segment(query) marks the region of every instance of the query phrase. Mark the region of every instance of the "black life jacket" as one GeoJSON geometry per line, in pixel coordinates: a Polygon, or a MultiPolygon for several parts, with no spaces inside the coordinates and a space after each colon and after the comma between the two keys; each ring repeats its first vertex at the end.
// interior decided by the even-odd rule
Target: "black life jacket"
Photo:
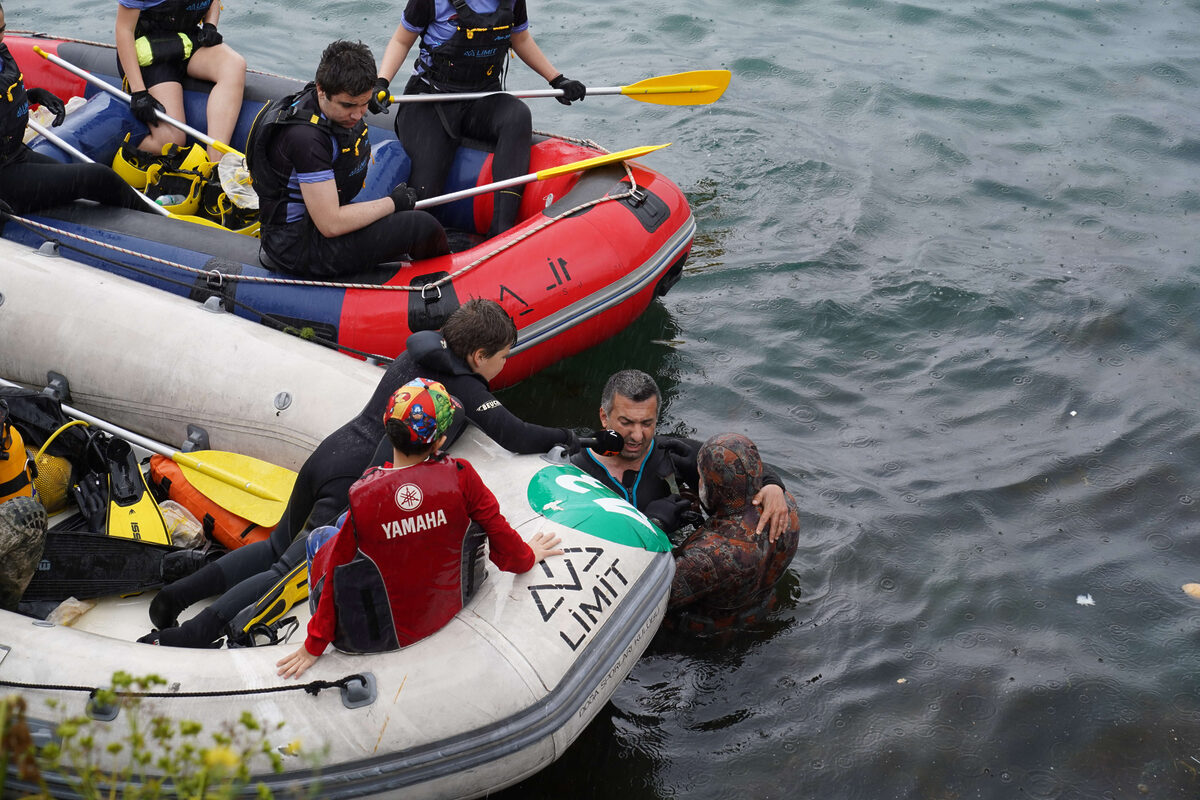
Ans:
{"type": "Polygon", "coordinates": [[[477,13],[463,0],[451,0],[457,12],[455,20],[457,30],[451,38],[436,47],[427,46],[422,37],[421,48],[427,55],[427,68],[422,76],[435,92],[450,93],[500,90],[504,64],[510,47],[513,24],[513,0],[501,0],[496,11],[486,14],[477,13]]]}
{"type": "Polygon", "coordinates": [[[0,59],[3,63],[0,69],[0,102],[3,114],[0,118],[0,164],[7,163],[21,150],[28,119],[29,103],[21,71],[6,45],[0,42],[0,59]]]}
{"type": "Polygon", "coordinates": [[[339,150],[332,163],[339,204],[344,205],[352,201],[364,185],[367,165],[371,155],[367,126],[364,120],[352,129],[331,122],[320,114],[315,83],[309,83],[303,90],[266,104],[255,118],[248,136],[246,154],[253,184],[259,198],[260,220],[263,225],[286,223],[286,206],[287,202],[304,203],[300,194],[290,195],[288,185],[290,175],[271,165],[269,154],[273,142],[283,126],[298,124],[314,125],[333,138],[339,150]]]}
{"type": "Polygon", "coordinates": [[[141,10],[135,28],[135,38],[154,33],[188,33],[200,25],[212,4],[213,0],[166,0],[155,6],[141,10]]]}

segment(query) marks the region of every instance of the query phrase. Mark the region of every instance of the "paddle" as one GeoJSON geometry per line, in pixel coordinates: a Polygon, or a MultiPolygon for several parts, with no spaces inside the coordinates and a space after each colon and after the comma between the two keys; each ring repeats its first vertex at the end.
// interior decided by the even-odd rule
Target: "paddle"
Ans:
{"type": "MultiPolygon", "coordinates": [[[[128,103],[130,99],[130,95],[100,78],[54,54],[49,53],[37,46],[33,46],[34,52],[54,64],[91,83],[99,88],[128,103]]],[[[214,139],[181,121],[176,120],[160,110],[156,110],[157,118],[183,131],[204,144],[224,153],[230,153],[240,156],[244,155],[228,145],[214,139]]]]}
{"type": "MultiPolygon", "coordinates": [[[[217,504],[250,521],[266,527],[274,526],[280,520],[297,475],[290,470],[246,455],[222,451],[199,451],[192,453],[173,451],[159,443],[62,403],[65,413],[138,446],[171,459],[181,467],[189,482],[217,504]]],[[[15,387],[20,385],[0,378],[0,385],[15,387]]]]}
{"type": "MultiPolygon", "coordinates": [[[[605,87],[587,87],[587,97],[607,95],[622,95],[641,102],[662,105],[686,106],[711,104],[721,97],[730,82],[731,74],[728,70],[701,70],[649,78],[627,86],[605,87]]],[[[480,99],[493,94],[506,94],[521,98],[561,97],[564,92],[560,89],[539,89],[535,90],[462,93],[391,95],[391,101],[397,103],[460,101],[480,99]]]]}
{"type": "Polygon", "coordinates": [[[635,158],[668,146],[668,144],[639,147],[573,162],[504,180],[495,182],[421,200],[415,204],[415,209],[422,209],[514,186],[520,185],[635,158]]]}

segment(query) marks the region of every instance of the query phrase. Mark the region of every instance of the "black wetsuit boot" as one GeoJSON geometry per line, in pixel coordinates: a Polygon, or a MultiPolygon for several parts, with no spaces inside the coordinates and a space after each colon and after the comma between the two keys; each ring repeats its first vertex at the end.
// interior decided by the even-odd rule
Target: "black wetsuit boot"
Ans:
{"type": "Polygon", "coordinates": [[[211,564],[191,574],[162,588],[151,602],[149,613],[151,621],[155,628],[163,630],[176,626],[178,615],[185,609],[197,601],[223,593],[229,588],[224,573],[216,564],[211,564]]]}
{"type": "Polygon", "coordinates": [[[138,639],[140,642],[172,647],[203,648],[213,647],[227,623],[213,608],[205,608],[199,614],[178,626],[154,631],[138,639]]]}

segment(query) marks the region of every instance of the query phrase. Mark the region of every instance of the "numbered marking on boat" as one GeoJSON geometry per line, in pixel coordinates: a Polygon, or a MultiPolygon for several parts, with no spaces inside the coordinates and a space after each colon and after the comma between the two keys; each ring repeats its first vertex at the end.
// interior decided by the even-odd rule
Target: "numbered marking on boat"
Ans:
{"type": "Polygon", "coordinates": [[[555,282],[546,287],[546,291],[551,291],[562,286],[566,283],[571,281],[571,277],[567,268],[568,261],[561,257],[556,260],[552,258],[547,259],[550,270],[554,278],[555,282]]]}
{"type": "Polygon", "coordinates": [[[557,625],[560,638],[575,652],[602,621],[628,586],[628,581],[620,570],[619,558],[606,555],[603,547],[570,547],[564,549],[564,556],[540,562],[539,566],[546,582],[530,585],[528,589],[544,621],[557,625]]]}

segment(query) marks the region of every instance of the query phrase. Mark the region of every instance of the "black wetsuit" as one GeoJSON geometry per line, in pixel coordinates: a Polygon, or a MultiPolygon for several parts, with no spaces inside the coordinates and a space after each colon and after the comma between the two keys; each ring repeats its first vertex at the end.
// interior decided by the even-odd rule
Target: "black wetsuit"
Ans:
{"type": "Polygon", "coordinates": [[[330,122],[321,113],[314,83],[303,90],[266,105],[254,122],[247,146],[248,165],[261,202],[261,261],[270,268],[296,275],[329,279],[374,268],[382,263],[410,259],[419,260],[449,253],[445,233],[435,218],[426,211],[394,212],[361,228],[335,237],[326,237],[320,232],[307,210],[301,192],[302,183],[335,180],[340,205],[351,203],[362,187],[372,152],[363,121],[351,129],[330,122]]]}
{"type": "MultiPolygon", "coordinates": [[[[492,181],[499,181],[523,175],[529,172],[532,118],[528,105],[511,95],[499,94],[473,101],[405,104],[398,109],[395,125],[397,136],[413,162],[409,182],[421,199],[441,194],[460,140],[469,138],[493,144],[492,181]]],[[[414,74],[405,87],[405,94],[493,91],[501,89],[501,76],[512,30],[527,25],[525,0],[501,0],[495,13],[479,15],[464,3],[454,13],[459,28],[449,40],[432,46],[424,32],[435,21],[446,16],[454,0],[409,0],[404,15],[406,26],[421,32],[421,50],[414,74]]],[[[521,199],[520,188],[494,193],[495,207],[489,236],[502,232],[516,223],[521,199]]]]}
{"type": "MultiPolygon", "coordinates": [[[[465,416],[505,448],[518,453],[544,453],[556,445],[574,443],[574,434],[566,429],[540,426],[522,421],[503,406],[490,391],[485,380],[445,346],[441,335],[433,330],[410,335],[406,350],[390,365],[362,412],[324,439],[302,466],[283,517],[269,538],[234,550],[201,570],[161,590],[150,610],[157,623],[167,621],[193,602],[223,592],[213,604],[187,623],[158,632],[161,645],[204,647],[220,636],[225,626],[245,607],[252,604],[305,558],[305,529],[331,524],[348,505],[348,490],[369,466],[391,459],[392,451],[385,436],[382,420],[385,405],[396,389],[417,376],[440,381],[463,404],[465,416]]],[[[462,432],[458,425],[451,438],[462,432]]]]}
{"type": "MultiPolygon", "coordinates": [[[[699,478],[697,457],[702,443],[690,438],[655,436],[653,445],[639,470],[626,470],[621,482],[616,481],[605,466],[587,449],[580,450],[571,457],[571,462],[607,486],[640,510],[645,511],[651,502],[684,492],[697,493],[699,478]]],[[[786,490],[779,476],[765,464],[762,479],[763,485],[777,485],[786,490]]]]}
{"type": "Polygon", "coordinates": [[[111,169],[103,164],[64,164],[32,150],[22,142],[28,120],[29,104],[20,69],[6,45],[0,42],[0,197],[15,213],[24,214],[68,203],[77,199],[87,199],[106,205],[144,210],[143,202],[134,190],[111,169]]]}

